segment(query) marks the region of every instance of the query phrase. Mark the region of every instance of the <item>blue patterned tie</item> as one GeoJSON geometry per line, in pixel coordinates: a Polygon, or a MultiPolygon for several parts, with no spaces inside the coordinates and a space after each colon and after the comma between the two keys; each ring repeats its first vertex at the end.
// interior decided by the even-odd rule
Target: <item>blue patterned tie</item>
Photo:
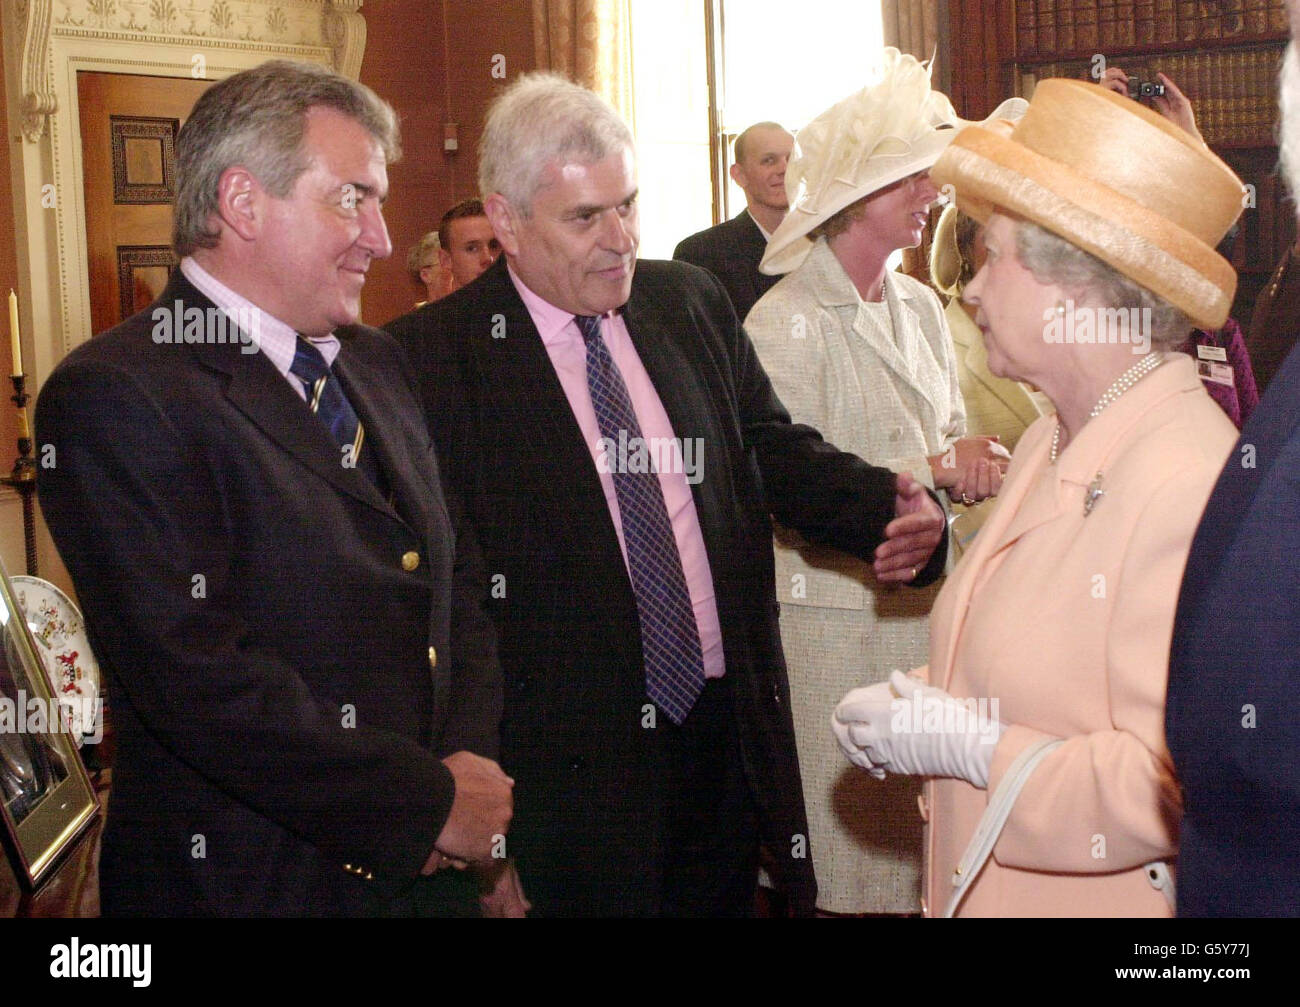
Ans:
{"type": "Polygon", "coordinates": [[[289,371],[302,381],[309,407],[327,426],[334,440],[341,447],[352,444],[351,463],[378,485],[378,473],[373,452],[363,451],[365,432],[357,415],[345,395],[338,379],[334,375],[318,349],[302,336],[298,336],[294,358],[289,371]]]}
{"type": "MultiPolygon", "coordinates": [[[[681,561],[657,472],[619,473],[615,458],[610,458],[633,589],[638,609],[648,696],[676,724],[682,723],[702,691],[705,682],[700,638],[681,561]]],[[[642,436],[627,388],[602,336],[598,316],[574,316],[586,343],[588,385],[602,437],[617,444],[623,431],[628,441],[642,436]]]]}

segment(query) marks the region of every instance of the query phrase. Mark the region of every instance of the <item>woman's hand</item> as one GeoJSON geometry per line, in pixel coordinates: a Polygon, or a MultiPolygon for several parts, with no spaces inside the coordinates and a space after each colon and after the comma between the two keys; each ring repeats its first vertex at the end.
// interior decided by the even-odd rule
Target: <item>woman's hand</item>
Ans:
{"type": "Polygon", "coordinates": [[[996,716],[996,708],[980,710],[976,703],[958,701],[945,692],[895,670],[888,681],[849,692],[832,715],[832,730],[849,760],[881,780],[888,773],[964,779],[979,788],[987,789],[994,749],[1005,728],[996,716]]]}
{"type": "Polygon", "coordinates": [[[950,498],[968,505],[998,494],[1010,456],[995,436],[976,436],[957,440],[943,454],[929,457],[934,486],[948,490],[950,498]]]}

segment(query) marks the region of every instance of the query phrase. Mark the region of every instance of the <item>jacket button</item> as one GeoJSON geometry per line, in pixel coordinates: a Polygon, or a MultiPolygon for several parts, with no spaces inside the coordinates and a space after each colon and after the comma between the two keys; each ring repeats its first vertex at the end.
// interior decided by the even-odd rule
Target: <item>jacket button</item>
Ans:
{"type": "Polygon", "coordinates": [[[429,665],[431,669],[436,669],[437,663],[437,655],[436,648],[431,645],[428,649],[428,655],[429,665]]]}
{"type": "Polygon", "coordinates": [[[411,572],[415,571],[418,567],[420,562],[420,558],[418,553],[414,551],[409,551],[404,553],[401,559],[401,564],[404,571],[411,572]]]}

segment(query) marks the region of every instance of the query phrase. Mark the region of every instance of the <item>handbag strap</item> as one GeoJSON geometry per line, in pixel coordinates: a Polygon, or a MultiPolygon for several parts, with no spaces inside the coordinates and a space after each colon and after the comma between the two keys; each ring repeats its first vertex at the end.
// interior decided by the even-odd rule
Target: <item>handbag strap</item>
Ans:
{"type": "MultiPolygon", "coordinates": [[[[1062,739],[1044,739],[1025,747],[1012,763],[992,795],[972,837],[958,862],[952,878],[954,889],[943,918],[953,918],[971,884],[985,866],[1018,796],[1039,763],[1052,751],[1064,743],[1062,739]]],[[[1172,910],[1176,908],[1176,892],[1174,879],[1167,863],[1163,861],[1154,861],[1143,866],[1151,886],[1163,894],[1172,910]]]]}
{"type": "Polygon", "coordinates": [[[1063,743],[1063,739],[1043,739],[1024,748],[1012,763],[994,791],[971,839],[958,862],[952,878],[954,889],[943,918],[953,917],[975,877],[979,875],[992,851],[1018,796],[1035,768],[1048,754],[1063,743]]]}

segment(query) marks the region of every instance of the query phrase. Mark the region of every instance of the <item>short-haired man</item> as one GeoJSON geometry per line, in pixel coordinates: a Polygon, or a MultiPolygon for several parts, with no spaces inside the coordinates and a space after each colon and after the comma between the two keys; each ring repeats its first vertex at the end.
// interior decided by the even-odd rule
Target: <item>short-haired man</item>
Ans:
{"type": "MultiPolygon", "coordinates": [[[[1300,463],[1300,351],[1286,357],[1258,408],[1248,420],[1208,502],[1188,558],[1173,633],[1167,701],[1166,737],[1185,796],[1178,863],[1178,915],[1198,917],[1296,916],[1300,904],[1300,720],[1295,713],[1300,680],[1300,567],[1293,558],[1300,545],[1300,495],[1296,491],[1296,473],[1300,463]]],[[[1281,69],[1281,161],[1292,196],[1300,192],[1300,0],[1288,0],[1292,36],[1281,69]]]]}
{"type": "Polygon", "coordinates": [[[417,302],[415,307],[434,301],[450,292],[450,275],[440,261],[440,252],[441,246],[439,232],[435,230],[426,233],[409,249],[407,257],[407,270],[414,286],[425,295],[423,299],[417,302]]]}
{"type": "Polygon", "coordinates": [[[438,230],[440,245],[438,257],[444,271],[450,276],[449,293],[478,278],[500,255],[501,247],[485,214],[481,199],[471,198],[456,203],[442,216],[438,230]]]}
{"type": "Polygon", "coordinates": [[[673,262],[639,261],[635,154],[629,129],[603,99],[554,75],[534,74],[518,79],[491,108],[480,148],[480,189],[505,255],[472,286],[389,324],[408,347],[450,484],[462,490],[494,585],[489,610],[498,626],[507,690],[502,760],[519,782],[517,821],[509,843],[525,888],[540,914],[739,915],[752,912],[761,839],[798,912],[811,913],[815,893],[773,586],[770,516],[861,557],[875,556],[880,577],[917,584],[937,577],[944,561],[942,512],[918,484],[835,450],[810,428],[791,425],[718,282],[704,271],[673,262]]]}
{"type": "Polygon", "coordinates": [[[39,472],[44,514],[83,603],[94,650],[113,680],[118,742],[100,866],[101,903],[107,915],[325,915],[477,910],[475,892],[456,893],[454,870],[421,884],[418,876],[457,861],[489,861],[511,814],[511,782],[496,764],[501,684],[470,534],[442,495],[433,449],[399,349],[385,333],[356,324],[366,271],[392,250],[380,207],[388,191],[386,166],[399,152],[395,115],[367,88],[315,65],[273,61],[215,83],[198,101],[178,137],[174,248],[181,264],[154,305],[70,353],[46,381],[37,406],[36,437],[56,462],[39,472]]]}
{"type": "Polygon", "coordinates": [[[675,248],[674,258],[708,269],[720,280],[730,296],[739,318],[743,320],[756,302],[781,277],[762,274],[758,268],[769,238],[785,217],[789,206],[784,183],[786,169],[794,142],[793,136],[776,122],[760,122],[743,131],[734,142],[735,162],[730,168],[730,176],[745,193],[747,208],[729,220],[688,237],[675,248]]]}

